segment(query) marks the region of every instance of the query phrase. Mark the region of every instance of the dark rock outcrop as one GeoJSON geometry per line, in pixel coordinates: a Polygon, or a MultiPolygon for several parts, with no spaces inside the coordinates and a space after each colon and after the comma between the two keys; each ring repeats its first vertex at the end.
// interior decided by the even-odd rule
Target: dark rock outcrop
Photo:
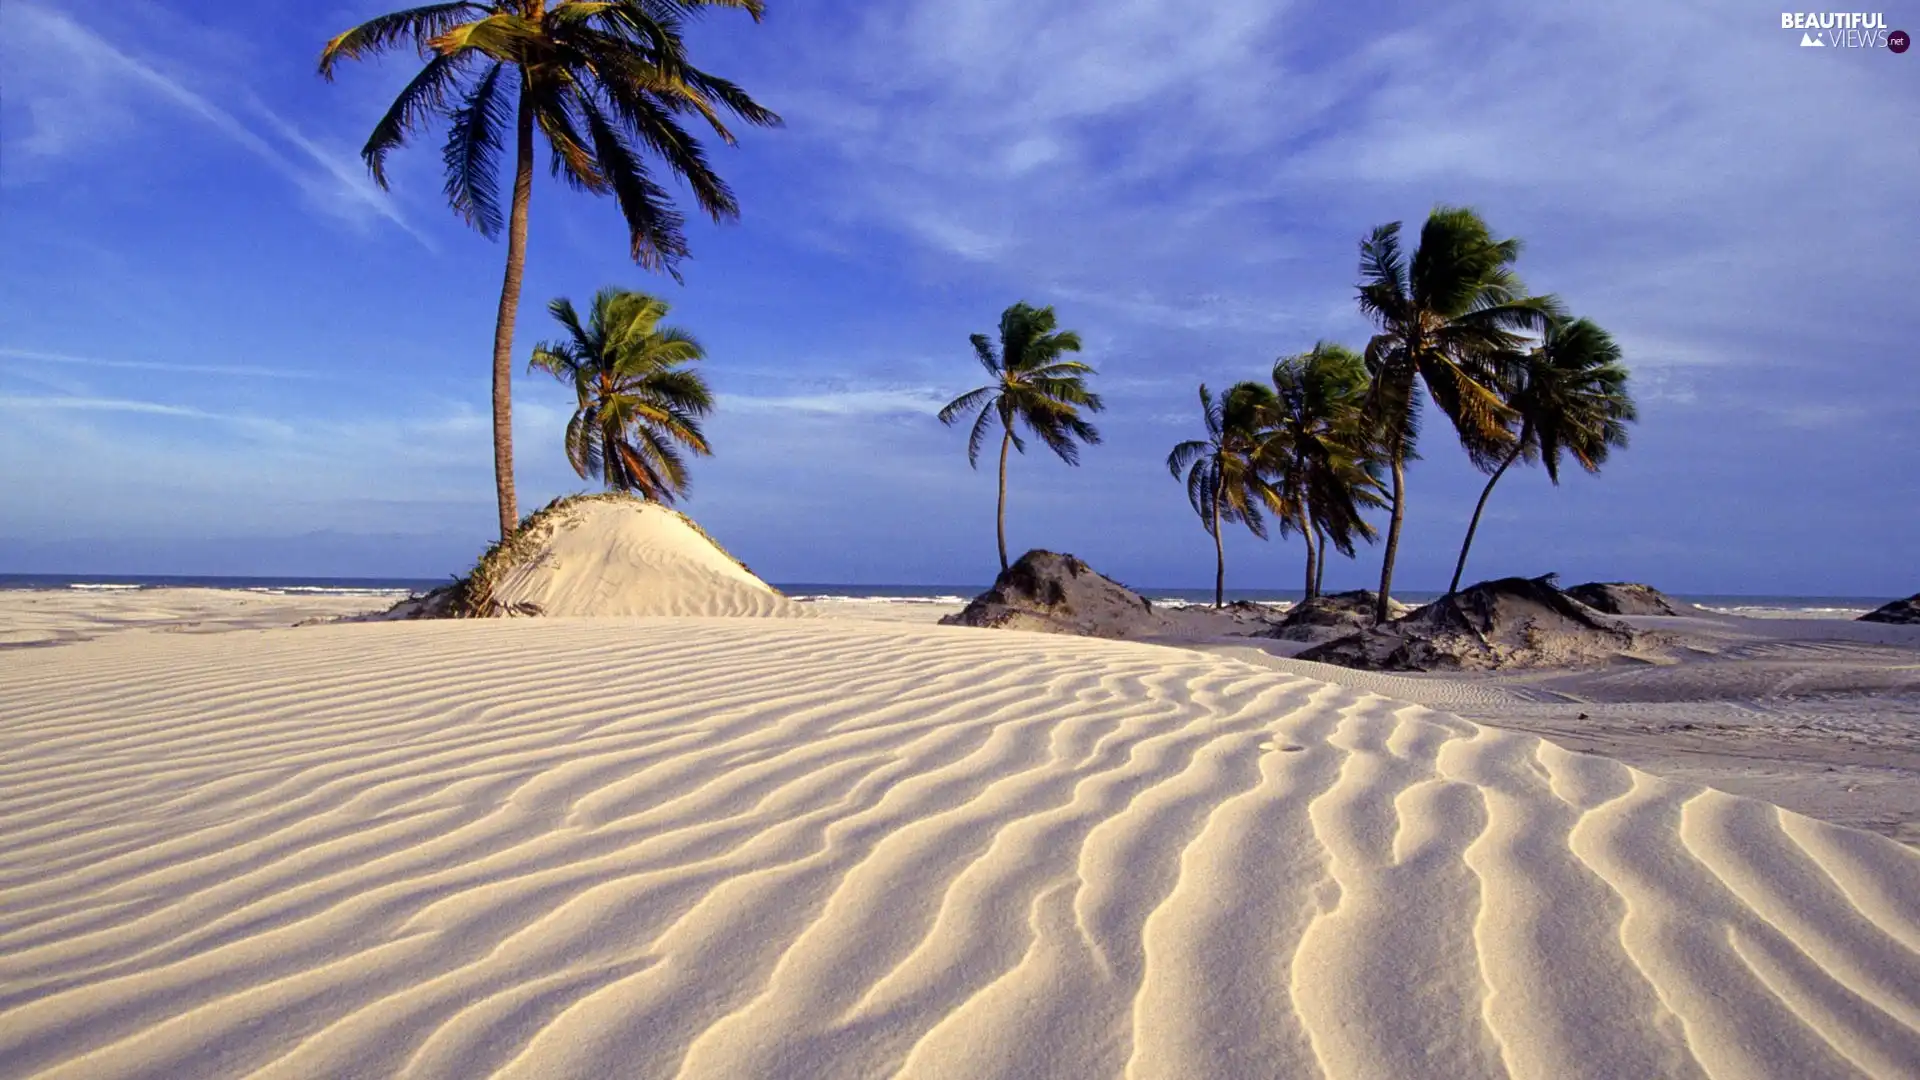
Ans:
{"type": "Polygon", "coordinates": [[[1595,610],[1607,614],[1629,616],[1675,616],[1693,614],[1698,610],[1692,605],[1676,600],[1645,584],[1620,582],[1591,582],[1567,588],[1564,594],[1595,610]]]}
{"type": "Polygon", "coordinates": [[[1483,582],[1424,606],[1392,622],[1306,650],[1298,658],[1372,670],[1426,671],[1601,666],[1632,650],[1638,637],[1631,627],[1597,613],[1558,590],[1549,576],[1536,579],[1509,578],[1483,582]]]}
{"type": "Polygon", "coordinates": [[[963,611],[940,620],[946,625],[1013,629],[1119,638],[1149,634],[1166,629],[1170,621],[1142,596],[1095,571],[1075,556],[1036,549],[1026,553],[999,576],[993,586],[972,600],[963,611]]]}
{"type": "Polygon", "coordinates": [[[1873,611],[1859,617],[1858,621],[1894,624],[1920,624],[1920,593],[1906,599],[1893,601],[1873,611]]]}
{"type": "MultiPolygon", "coordinates": [[[[1296,605],[1271,629],[1251,636],[1302,642],[1323,643],[1373,628],[1378,596],[1375,592],[1363,589],[1319,596],[1296,605]]],[[[1412,607],[1392,601],[1392,615],[1397,618],[1410,612],[1412,607]]]]}

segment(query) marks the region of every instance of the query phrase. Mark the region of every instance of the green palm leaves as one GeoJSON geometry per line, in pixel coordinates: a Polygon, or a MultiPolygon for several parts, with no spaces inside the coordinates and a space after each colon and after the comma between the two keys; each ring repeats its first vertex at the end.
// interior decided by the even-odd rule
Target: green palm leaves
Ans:
{"type": "Polygon", "coordinates": [[[1224,604],[1224,548],[1221,530],[1222,523],[1243,523],[1256,537],[1267,537],[1263,509],[1286,518],[1281,494],[1263,474],[1260,453],[1264,437],[1262,425],[1271,415],[1275,403],[1273,391],[1257,383],[1245,382],[1233,386],[1217,401],[1205,384],[1200,385],[1199,396],[1207,438],[1177,443],[1166,461],[1173,478],[1180,479],[1184,471],[1189,501],[1216,547],[1215,608],[1224,604]]]}
{"type": "Polygon", "coordinates": [[[1349,558],[1356,552],[1355,539],[1371,542],[1377,534],[1362,512],[1382,506],[1380,475],[1384,461],[1365,407],[1369,389],[1368,372],[1361,356],[1337,344],[1322,342],[1306,353],[1281,358],[1272,369],[1272,403],[1265,414],[1258,463],[1275,477],[1293,526],[1308,544],[1304,594],[1309,600],[1318,594],[1327,540],[1349,558]]]}
{"type": "Polygon", "coordinates": [[[495,179],[506,130],[516,122],[538,129],[550,151],[552,172],[576,189],[614,196],[628,223],[632,255],[641,265],[671,271],[687,253],[682,218],[646,162],[651,156],[687,185],[700,208],[716,220],[737,216],[738,204],[682,121],[700,122],[725,143],[736,141],[725,117],[765,127],[781,120],[733,84],[692,66],[683,39],[685,17],[707,7],[739,8],[759,18],[759,0],[498,0],[434,4],[380,16],[333,38],[322,51],[319,72],[330,80],[339,64],[405,46],[428,60],[375,127],[362,152],[376,181],[386,186],[385,158],[407,139],[443,117],[449,124],[443,155],[448,201],[464,220],[490,237],[503,226],[495,179]]]}
{"type": "Polygon", "coordinates": [[[1350,557],[1357,539],[1372,540],[1375,534],[1362,511],[1384,505],[1378,494],[1381,457],[1364,409],[1368,386],[1366,368],[1357,353],[1324,341],[1305,353],[1281,358],[1274,366],[1271,384],[1239,382],[1217,401],[1204,384],[1199,395],[1208,438],[1176,444],[1166,463],[1177,480],[1184,473],[1190,501],[1216,546],[1215,607],[1224,603],[1224,549],[1219,527],[1223,522],[1244,523],[1256,537],[1267,538],[1264,513],[1275,515],[1282,533],[1299,532],[1307,548],[1305,596],[1317,595],[1327,539],[1350,557]]]}
{"type": "Polygon", "coordinates": [[[1417,382],[1450,420],[1469,452],[1484,453],[1511,442],[1513,413],[1495,390],[1501,363],[1524,345],[1527,331],[1542,331],[1560,313],[1556,299],[1529,296],[1512,269],[1520,250],[1519,240],[1495,240],[1485,222],[1471,209],[1441,207],[1428,216],[1411,261],[1402,253],[1399,222],[1379,227],[1361,244],[1359,307],[1379,330],[1365,348],[1365,362],[1372,376],[1366,410],[1379,435],[1392,475],[1391,507],[1376,617],[1385,622],[1405,505],[1404,464],[1414,453],[1421,419],[1417,382]]]}
{"type": "Polygon", "coordinates": [[[1480,519],[1494,486],[1517,459],[1541,463],[1556,486],[1563,455],[1571,456],[1586,472],[1597,473],[1612,449],[1628,445],[1627,425],[1637,419],[1637,411],[1627,387],[1629,376],[1619,348],[1608,333],[1587,319],[1551,324],[1538,346],[1506,359],[1499,387],[1519,429],[1507,450],[1499,455],[1475,454],[1476,463],[1491,473],[1474,511],[1448,592],[1457,591],[1480,519]]]}
{"type": "Polygon", "coordinates": [[[569,299],[555,299],[548,308],[569,336],[564,340],[542,343],[533,352],[530,369],[544,371],[573,388],[578,405],[566,428],[565,447],[569,461],[582,478],[600,477],[609,489],[636,493],[647,499],[669,504],[688,491],[689,477],[682,449],[700,456],[712,453],[699,422],[712,411],[713,398],[702,376],[684,366],[705,358],[699,343],[682,331],[660,325],[669,308],[665,301],[642,293],[605,288],[595,296],[587,322],[582,323],[569,299]]]}
{"type": "Polygon", "coordinates": [[[442,155],[448,204],[463,220],[491,239],[505,228],[508,254],[495,327],[492,381],[495,476],[502,539],[518,523],[513,471],[510,391],[513,338],[524,268],[536,129],[549,150],[551,173],[576,190],[613,196],[626,221],[632,258],[644,266],[674,274],[688,253],[683,217],[648,161],[656,161],[688,187],[700,209],[717,221],[738,216],[738,203],[687,126],[703,124],[724,143],[734,143],[728,116],[752,125],[777,126],[781,120],[732,83],[697,68],[689,60],[683,36],[686,18],[710,7],[735,8],[760,18],[761,0],[477,0],[427,5],[382,15],[334,37],[323,49],[318,72],[330,81],[340,63],[405,48],[426,61],[375,126],[361,153],[377,183],[387,186],[386,158],[410,138],[443,119],[448,127],[442,155]],[[510,144],[514,155],[511,202],[502,214],[498,163],[510,144]]]}
{"type": "Polygon", "coordinates": [[[1072,331],[1058,331],[1054,309],[1017,303],[1004,310],[1000,323],[998,349],[988,336],[974,333],[970,339],[976,357],[992,381],[952,400],[938,414],[942,423],[951,426],[967,416],[974,416],[968,440],[968,462],[976,467],[979,453],[997,423],[1001,433],[997,534],[1001,571],[1009,566],[1005,535],[1006,476],[1009,448],[1025,453],[1022,426],[1070,466],[1079,463],[1079,443],[1099,444],[1101,435],[1081,414],[1102,410],[1101,398],[1086,387],[1086,377],[1096,373],[1090,365],[1066,357],[1081,350],[1081,339],[1072,331]]]}

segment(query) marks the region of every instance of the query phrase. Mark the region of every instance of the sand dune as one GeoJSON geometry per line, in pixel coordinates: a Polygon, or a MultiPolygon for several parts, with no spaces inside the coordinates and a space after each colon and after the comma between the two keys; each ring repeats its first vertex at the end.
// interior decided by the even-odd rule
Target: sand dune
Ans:
{"type": "Polygon", "coordinates": [[[694,616],[794,616],[806,613],[772,589],[678,513],[666,507],[632,498],[602,495],[579,498],[552,509],[556,520],[493,586],[491,599],[505,609],[527,606],[551,616],[689,615],[694,616]]]}
{"type": "Polygon", "coordinates": [[[1195,652],[1064,637],[810,620],[556,619],[330,626],[203,638],[158,635],[7,655],[0,687],[0,1076],[574,1076],[1687,1077],[1911,1076],[1920,1056],[1920,856],[1896,844],[1368,693],[1195,652]]]}

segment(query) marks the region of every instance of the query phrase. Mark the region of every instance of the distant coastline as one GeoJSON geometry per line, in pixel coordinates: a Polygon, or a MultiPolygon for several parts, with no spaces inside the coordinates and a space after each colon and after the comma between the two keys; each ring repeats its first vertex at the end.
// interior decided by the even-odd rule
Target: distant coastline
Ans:
{"type": "MultiPolygon", "coordinates": [[[[0,574],[0,590],[120,590],[173,588],[207,588],[276,594],[395,595],[423,592],[446,584],[446,579],[89,574],[0,574]]],[[[1886,602],[1886,597],[1767,594],[1682,594],[1675,597],[1719,613],[1757,618],[1856,618],[1886,602]]],[[[773,583],[792,599],[809,602],[963,603],[987,588],[986,584],[966,586],[889,584],[773,583]]],[[[1138,590],[1159,604],[1211,603],[1212,589],[1146,586],[1138,590]]],[[[1272,589],[1227,589],[1227,600],[1263,603],[1297,603],[1300,590],[1272,589]]],[[[1439,591],[1408,590],[1395,594],[1409,603],[1421,604],[1439,597],[1439,591]]]]}

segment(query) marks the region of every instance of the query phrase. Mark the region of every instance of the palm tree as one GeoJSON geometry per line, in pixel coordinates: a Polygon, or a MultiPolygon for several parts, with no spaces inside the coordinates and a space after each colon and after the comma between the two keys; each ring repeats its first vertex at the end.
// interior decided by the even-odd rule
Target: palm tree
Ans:
{"type": "Polygon", "coordinates": [[[1101,436],[1079,411],[1098,412],[1104,406],[1099,396],[1086,388],[1085,377],[1096,373],[1090,365],[1063,356],[1081,351],[1080,337],[1072,331],[1059,331],[1052,307],[1036,308],[1021,301],[1004,310],[999,327],[999,351],[984,333],[969,336],[977,358],[994,381],[956,397],[938,413],[940,421],[950,426],[964,416],[978,412],[967,443],[969,464],[976,467],[979,452],[996,418],[1003,432],[1000,452],[997,533],[1001,572],[1009,567],[1005,533],[1006,479],[1009,448],[1025,453],[1025,442],[1015,429],[1018,420],[1069,465],[1079,464],[1078,442],[1098,445],[1101,436]]]}
{"type": "Polygon", "coordinates": [[[628,224],[631,257],[645,267],[673,272],[688,253],[681,214],[644,159],[650,154],[687,185],[699,207],[716,221],[738,217],[738,202],[679,118],[698,117],[726,144],[735,142],[722,113],[761,127],[781,122],[733,84],[690,65],[682,36],[685,18],[709,7],[739,8],[760,19],[762,0],[472,0],[430,4],[377,17],[328,41],[319,60],[319,73],[331,81],[338,63],[406,47],[426,61],[374,129],[362,152],[375,181],[385,188],[387,154],[442,117],[447,121],[445,193],[454,212],[490,239],[504,224],[498,200],[498,165],[511,127],[514,183],[506,220],[507,258],[494,335],[492,395],[495,473],[502,538],[518,523],[512,465],[510,394],[512,346],[524,265],[537,126],[551,152],[552,171],[574,189],[614,196],[628,224]]]}
{"type": "Polygon", "coordinates": [[[1552,324],[1539,346],[1511,359],[1505,390],[1506,404],[1518,418],[1519,432],[1508,450],[1494,460],[1480,454],[1475,462],[1491,473],[1474,511],[1448,592],[1457,592],[1483,510],[1495,485],[1518,459],[1542,463],[1555,486],[1563,450],[1590,473],[1597,473],[1613,448],[1628,445],[1627,424],[1637,419],[1637,411],[1626,386],[1630,375],[1621,361],[1621,350],[1608,333],[1587,319],[1552,324]]]}
{"type": "Polygon", "coordinates": [[[1278,478],[1284,502],[1307,546],[1304,593],[1307,600],[1317,596],[1324,571],[1326,541],[1330,538],[1342,553],[1353,556],[1356,537],[1370,542],[1378,535],[1362,511],[1386,505],[1380,494],[1380,456],[1364,412],[1369,377],[1362,357],[1341,346],[1323,341],[1307,352],[1282,358],[1274,365],[1257,462],[1263,469],[1278,478]]]}
{"type": "Polygon", "coordinates": [[[1198,389],[1208,438],[1183,442],[1174,447],[1167,460],[1168,470],[1177,481],[1184,471],[1189,500],[1207,532],[1213,537],[1216,554],[1215,608],[1224,605],[1224,551],[1221,524],[1242,523],[1259,539],[1268,537],[1261,506],[1287,520],[1281,494],[1262,474],[1255,457],[1261,441],[1260,423],[1273,404],[1273,391],[1257,383],[1239,383],[1217,401],[1204,383],[1198,389]]]}
{"type": "Polygon", "coordinates": [[[1511,268],[1521,250],[1518,239],[1495,240],[1485,222],[1471,209],[1440,207],[1427,218],[1410,263],[1401,252],[1398,221],[1376,228],[1361,245],[1359,306],[1380,330],[1366,345],[1365,360],[1372,377],[1366,409],[1377,430],[1391,474],[1391,509],[1375,618],[1383,622],[1389,617],[1392,577],[1405,510],[1405,464],[1415,453],[1421,410],[1417,382],[1448,417],[1469,450],[1483,453],[1512,442],[1512,413],[1492,387],[1500,361],[1523,345],[1522,332],[1541,330],[1560,310],[1552,297],[1529,297],[1511,268]]]}
{"type": "Polygon", "coordinates": [[[637,493],[646,499],[669,504],[686,493],[689,483],[685,462],[675,444],[703,457],[712,454],[698,420],[712,411],[713,398],[701,375],[682,366],[705,358],[700,345],[683,331],[659,325],[669,309],[665,301],[642,293],[609,288],[597,292],[584,327],[568,298],[552,300],[548,310],[568,333],[568,339],[537,345],[529,369],[544,371],[574,388],[578,405],[565,431],[565,451],[577,474],[586,479],[598,473],[608,489],[637,493]]]}

